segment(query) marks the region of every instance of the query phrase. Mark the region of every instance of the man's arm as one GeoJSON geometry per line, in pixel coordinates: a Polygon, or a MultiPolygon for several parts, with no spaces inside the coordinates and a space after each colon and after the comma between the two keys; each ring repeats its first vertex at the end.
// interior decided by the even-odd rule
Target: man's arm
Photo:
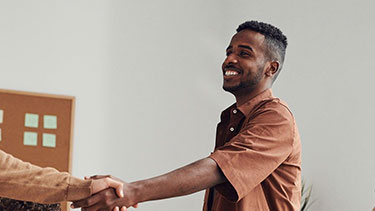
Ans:
{"type": "Polygon", "coordinates": [[[92,197],[85,200],[77,201],[73,203],[74,208],[85,207],[87,211],[102,209],[112,209],[116,206],[122,207],[123,206],[129,207],[138,203],[146,201],[161,199],[186,195],[220,184],[226,181],[226,179],[217,165],[215,161],[210,158],[205,158],[163,175],[149,179],[128,183],[124,183],[124,190],[125,198],[119,198],[114,194],[113,190],[108,189],[95,195],[92,197]]]}
{"type": "Polygon", "coordinates": [[[122,183],[113,180],[109,178],[105,178],[98,180],[91,181],[78,179],[65,172],[60,172],[53,168],[42,168],[16,158],[0,150],[0,196],[20,200],[42,203],[52,203],[83,199],[90,196],[92,194],[110,187],[116,188],[117,194],[122,197],[122,183]]]}

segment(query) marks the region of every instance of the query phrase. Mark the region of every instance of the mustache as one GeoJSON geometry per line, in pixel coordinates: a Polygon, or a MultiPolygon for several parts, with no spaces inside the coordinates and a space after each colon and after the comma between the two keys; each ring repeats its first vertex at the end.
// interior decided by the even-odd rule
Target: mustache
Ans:
{"type": "Polygon", "coordinates": [[[225,65],[223,69],[224,70],[231,69],[239,71],[241,71],[241,69],[232,64],[227,64],[229,65],[225,65]]]}

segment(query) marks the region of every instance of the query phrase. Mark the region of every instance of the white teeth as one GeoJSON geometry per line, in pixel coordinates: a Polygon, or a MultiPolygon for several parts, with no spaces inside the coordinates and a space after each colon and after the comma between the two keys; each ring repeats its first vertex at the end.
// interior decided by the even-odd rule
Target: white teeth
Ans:
{"type": "Polygon", "coordinates": [[[229,76],[238,75],[238,72],[234,71],[226,71],[225,74],[225,76],[229,76]]]}

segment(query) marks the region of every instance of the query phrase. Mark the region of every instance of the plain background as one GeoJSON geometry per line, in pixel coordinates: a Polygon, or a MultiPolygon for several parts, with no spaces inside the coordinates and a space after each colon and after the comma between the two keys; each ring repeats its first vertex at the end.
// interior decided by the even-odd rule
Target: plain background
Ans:
{"type": "MultiPolygon", "coordinates": [[[[277,25],[288,37],[289,43],[284,67],[273,89],[275,95],[287,101],[297,120],[303,142],[303,176],[308,184],[314,185],[313,198],[317,200],[311,210],[349,210],[370,210],[375,204],[375,168],[373,131],[375,118],[373,92],[375,35],[373,1],[336,0],[292,1],[209,1],[187,0],[183,1],[103,0],[0,0],[0,88],[77,96],[77,102],[75,123],[73,175],[80,177],[95,174],[112,174],[130,182],[159,175],[209,155],[214,146],[215,130],[221,110],[234,102],[234,97],[222,90],[221,64],[225,56],[225,50],[238,25],[247,20],[259,20],[277,25]]],[[[189,196],[140,204],[139,211],[170,210],[188,211],[201,209],[203,201],[203,191],[189,196]]]]}

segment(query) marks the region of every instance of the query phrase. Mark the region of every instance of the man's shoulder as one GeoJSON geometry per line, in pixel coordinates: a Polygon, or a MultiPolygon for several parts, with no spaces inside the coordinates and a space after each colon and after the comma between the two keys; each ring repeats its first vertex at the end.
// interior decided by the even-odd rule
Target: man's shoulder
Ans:
{"type": "Polygon", "coordinates": [[[275,115],[278,116],[282,116],[287,119],[294,120],[294,118],[293,114],[289,108],[287,103],[279,98],[275,97],[271,97],[261,101],[258,105],[254,107],[253,111],[249,113],[249,118],[250,116],[253,118],[258,115],[264,114],[266,113],[273,116],[275,115]]]}
{"type": "Polygon", "coordinates": [[[269,108],[280,109],[280,110],[284,110],[288,112],[292,115],[292,113],[287,103],[279,98],[276,97],[272,97],[272,98],[265,100],[264,105],[269,108]]]}

